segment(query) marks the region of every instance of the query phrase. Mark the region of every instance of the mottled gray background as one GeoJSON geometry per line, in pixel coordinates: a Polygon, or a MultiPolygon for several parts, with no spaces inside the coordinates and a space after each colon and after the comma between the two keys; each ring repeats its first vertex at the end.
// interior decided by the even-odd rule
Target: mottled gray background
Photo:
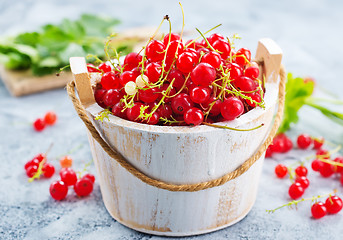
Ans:
{"type": "MultiPolygon", "coordinates": [[[[79,201],[71,191],[66,201],[56,202],[50,198],[48,188],[51,180],[42,180],[29,184],[23,169],[24,163],[37,153],[45,151],[51,143],[55,143],[49,155],[49,160],[58,165],[56,157],[81,144],[81,149],[71,155],[75,160],[75,169],[81,169],[83,165],[91,160],[91,156],[84,127],[75,112],[63,89],[51,91],[26,97],[14,98],[9,95],[2,82],[0,84],[0,239],[162,239],[162,238],[138,233],[123,226],[111,218],[103,205],[98,183],[96,183],[94,193],[88,198],[79,201]],[[34,132],[29,123],[44,114],[48,110],[55,110],[59,117],[57,125],[47,129],[41,133],[34,132]]],[[[264,37],[271,37],[280,45],[284,52],[283,63],[288,71],[301,76],[311,75],[316,79],[319,89],[328,89],[331,95],[343,99],[341,95],[343,88],[342,70],[343,40],[343,1],[305,0],[269,1],[265,0],[217,1],[183,1],[186,17],[186,29],[192,31],[197,27],[204,31],[220,23],[224,24],[218,31],[224,34],[238,33],[244,38],[236,44],[255,49],[258,39],[264,37]]],[[[343,225],[342,213],[314,221],[310,216],[310,203],[300,204],[298,211],[284,209],[272,214],[267,214],[264,210],[276,207],[288,201],[287,191],[290,181],[276,179],[273,172],[276,164],[281,161],[288,163],[312,154],[314,151],[302,151],[294,150],[286,156],[279,156],[265,161],[259,192],[255,206],[245,219],[233,226],[217,232],[188,239],[341,239],[343,235],[343,225]]],[[[82,13],[99,13],[116,17],[123,20],[119,30],[139,26],[157,26],[163,15],[170,14],[175,30],[180,30],[182,21],[180,9],[176,1],[106,1],[26,0],[18,1],[0,0],[0,35],[9,35],[24,31],[33,30],[45,23],[58,23],[63,17],[76,18],[82,13]]],[[[322,135],[336,144],[343,143],[343,128],[327,120],[314,110],[305,107],[300,114],[301,121],[288,133],[294,140],[297,134],[304,132],[317,136],[322,135]]],[[[305,193],[305,197],[328,192],[337,187],[340,197],[343,189],[336,178],[322,179],[312,172],[309,176],[312,185],[305,193]]],[[[317,95],[324,95],[323,91],[317,91],[317,95]]],[[[94,173],[94,165],[89,170],[94,173]]]]}

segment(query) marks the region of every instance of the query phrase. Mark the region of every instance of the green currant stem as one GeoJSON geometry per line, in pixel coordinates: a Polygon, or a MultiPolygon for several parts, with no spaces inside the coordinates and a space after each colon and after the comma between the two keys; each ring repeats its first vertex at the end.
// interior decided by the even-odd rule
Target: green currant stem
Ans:
{"type": "MultiPolygon", "coordinates": [[[[221,26],[223,24],[219,24],[214,27],[205,32],[204,35],[206,35],[208,33],[221,26]]],[[[195,42],[200,38],[203,36],[200,36],[196,38],[186,45],[185,48],[186,48],[195,42]]]]}
{"type": "Polygon", "coordinates": [[[80,179],[83,173],[87,172],[89,166],[92,164],[93,160],[94,159],[91,160],[87,163],[85,164],[83,169],[82,170],[77,172],[78,176],[79,180],[80,179]]]}
{"type": "Polygon", "coordinates": [[[266,212],[271,213],[273,213],[278,210],[284,207],[289,207],[293,205],[295,205],[295,207],[298,203],[306,201],[314,201],[320,198],[322,198],[328,196],[334,195],[337,191],[337,189],[335,189],[332,193],[320,195],[309,198],[303,198],[299,200],[295,200],[287,203],[281,206],[271,210],[266,210],[266,212]]]}
{"type": "Polygon", "coordinates": [[[222,53],[220,52],[219,51],[214,49],[208,41],[207,38],[202,34],[204,33],[200,33],[202,32],[197,28],[196,29],[198,32],[203,38],[208,45],[208,46],[211,50],[219,53],[222,53]]]}
{"type": "Polygon", "coordinates": [[[230,130],[239,131],[250,131],[258,129],[264,126],[264,124],[263,123],[256,127],[248,129],[239,129],[233,128],[226,126],[218,125],[205,122],[202,123],[202,124],[213,127],[218,128],[226,129],[230,130]]]}
{"type": "Polygon", "coordinates": [[[109,116],[107,115],[111,114],[111,111],[109,109],[105,109],[101,111],[95,118],[95,120],[101,120],[99,121],[103,122],[105,118],[109,121],[109,116]]]}

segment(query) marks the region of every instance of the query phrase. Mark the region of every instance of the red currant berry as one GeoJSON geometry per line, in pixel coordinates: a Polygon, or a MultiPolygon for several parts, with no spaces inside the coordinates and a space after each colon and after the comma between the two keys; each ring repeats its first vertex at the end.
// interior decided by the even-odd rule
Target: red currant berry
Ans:
{"type": "Polygon", "coordinates": [[[54,125],[57,120],[57,116],[55,112],[51,111],[49,111],[45,114],[44,118],[44,122],[48,125],[54,125]]]}
{"type": "Polygon", "coordinates": [[[187,52],[191,54],[195,63],[197,64],[199,60],[200,55],[195,49],[191,48],[188,48],[183,51],[186,52],[187,52]]]}
{"type": "Polygon", "coordinates": [[[89,63],[88,62],[87,67],[88,72],[100,72],[93,64],[89,63]]]}
{"type": "Polygon", "coordinates": [[[105,73],[104,73],[101,79],[101,84],[104,89],[116,89],[120,87],[120,81],[118,75],[117,75],[113,72],[107,72],[105,73]]]}
{"type": "Polygon", "coordinates": [[[107,91],[104,89],[97,89],[96,91],[95,89],[94,96],[94,97],[99,106],[103,107],[104,109],[106,106],[103,101],[104,95],[105,95],[107,91]]]}
{"type": "Polygon", "coordinates": [[[150,63],[146,66],[146,70],[145,74],[149,79],[150,82],[154,83],[158,81],[162,73],[162,68],[160,64],[153,62],[151,63],[150,63]]]}
{"type": "Polygon", "coordinates": [[[156,112],[155,111],[147,121],[147,124],[152,125],[154,125],[158,123],[160,118],[160,115],[156,112]]]}
{"type": "Polygon", "coordinates": [[[210,99],[211,91],[209,87],[195,86],[197,87],[192,88],[189,92],[190,97],[193,102],[201,104],[206,102],[210,99]]]}
{"type": "Polygon", "coordinates": [[[235,62],[241,66],[243,66],[251,61],[251,54],[250,50],[249,50],[245,48],[243,48],[239,49],[236,53],[235,62]]]}
{"type": "Polygon", "coordinates": [[[68,168],[72,166],[73,160],[70,156],[66,155],[67,156],[63,156],[60,160],[59,163],[60,161],[60,166],[63,168],[68,168]]]}
{"type": "Polygon", "coordinates": [[[157,110],[157,112],[160,116],[161,117],[168,118],[166,119],[170,118],[173,112],[171,106],[168,104],[163,104],[165,105],[160,105],[157,110]]]}
{"type": "Polygon", "coordinates": [[[123,93],[121,92],[117,89],[109,89],[106,93],[103,98],[103,101],[106,106],[107,107],[111,107],[120,101],[120,100],[123,96],[123,93]]]}
{"type": "Polygon", "coordinates": [[[220,40],[225,40],[224,36],[220,34],[216,33],[213,34],[207,38],[208,42],[212,45],[215,41],[220,40]]]}
{"type": "Polygon", "coordinates": [[[62,181],[54,181],[50,186],[50,195],[56,200],[62,200],[67,196],[68,190],[68,186],[62,181]]]}
{"type": "Polygon", "coordinates": [[[133,52],[132,52],[125,56],[124,62],[125,70],[131,70],[136,67],[138,67],[140,62],[142,61],[142,56],[140,54],[133,52]]]}
{"type": "Polygon", "coordinates": [[[82,197],[88,196],[93,190],[93,183],[90,179],[86,178],[82,178],[76,182],[74,186],[74,190],[77,195],[77,196],[82,197]]]}
{"type": "Polygon", "coordinates": [[[35,120],[33,124],[34,129],[39,132],[43,130],[44,130],[44,129],[46,125],[45,121],[43,120],[45,119],[39,118],[35,120]]]}
{"type": "MultiPolygon", "coordinates": [[[[193,39],[188,40],[185,44],[185,47],[187,47],[187,49],[195,49],[196,47],[196,41],[195,43],[193,39]]],[[[175,40],[177,40],[176,38],[175,40]]]]}
{"type": "Polygon", "coordinates": [[[230,74],[230,79],[236,80],[234,79],[236,79],[242,75],[243,71],[242,67],[235,63],[231,63],[227,65],[228,70],[229,68],[230,74]]]}
{"type": "Polygon", "coordinates": [[[341,166],[334,166],[334,168],[335,172],[343,174],[343,158],[342,156],[338,156],[340,157],[336,157],[334,160],[334,162],[335,162],[341,165],[341,166]]]}
{"type": "Polygon", "coordinates": [[[104,73],[109,72],[113,71],[112,70],[111,66],[107,63],[102,63],[97,67],[104,72],[104,73]]]}
{"type": "Polygon", "coordinates": [[[34,165],[29,166],[26,170],[26,173],[29,178],[33,177],[36,173],[38,169],[38,166],[34,165]]]}
{"type": "Polygon", "coordinates": [[[138,118],[140,114],[141,108],[141,107],[145,105],[139,102],[138,102],[134,103],[134,104],[132,108],[128,108],[126,112],[127,115],[127,119],[131,121],[138,121],[138,118]]]}
{"type": "Polygon", "coordinates": [[[305,189],[309,187],[310,183],[308,179],[309,178],[304,177],[306,176],[300,176],[302,177],[297,177],[295,181],[295,182],[300,183],[303,188],[305,189]]]}
{"type": "Polygon", "coordinates": [[[206,48],[202,47],[203,48],[200,48],[196,50],[199,56],[203,55],[210,52],[210,50],[206,48]]]}
{"type": "Polygon", "coordinates": [[[259,68],[255,66],[250,66],[252,67],[248,67],[245,71],[244,74],[247,78],[248,77],[252,79],[254,79],[258,78],[259,74],[259,68]]]}
{"type": "Polygon", "coordinates": [[[196,63],[193,54],[188,52],[182,52],[184,53],[180,54],[176,62],[176,66],[180,71],[184,73],[188,73],[191,72],[194,67],[196,63]]]}
{"type": "Polygon", "coordinates": [[[187,124],[190,125],[194,125],[194,126],[198,125],[202,123],[204,118],[203,112],[199,109],[194,107],[195,108],[190,108],[189,111],[188,109],[184,115],[184,119],[187,124]]]}
{"type": "Polygon", "coordinates": [[[150,41],[146,48],[146,52],[145,52],[147,57],[150,61],[155,62],[163,60],[164,56],[164,52],[165,46],[161,41],[157,40],[154,40],[150,41]]]}
{"type": "Polygon", "coordinates": [[[324,149],[318,149],[316,152],[316,156],[320,156],[327,159],[328,157],[329,159],[330,155],[328,151],[324,149]]]}
{"type": "Polygon", "coordinates": [[[212,52],[207,53],[202,57],[201,62],[210,64],[210,65],[216,69],[221,65],[222,59],[219,53],[217,52],[212,51],[212,52]]]}
{"type": "Polygon", "coordinates": [[[77,180],[77,176],[75,172],[75,171],[70,168],[62,168],[60,171],[60,175],[61,179],[67,186],[71,186],[75,184],[77,180]]]}
{"type": "Polygon", "coordinates": [[[184,84],[185,82],[185,78],[183,74],[180,70],[176,69],[172,69],[169,74],[168,73],[167,79],[169,82],[173,82],[171,81],[174,80],[173,85],[177,90],[180,90],[184,84]]]}
{"type": "Polygon", "coordinates": [[[244,111],[244,106],[242,102],[239,98],[235,97],[230,97],[223,102],[221,108],[221,113],[223,117],[227,120],[233,120],[241,115],[244,111]]]}
{"type": "Polygon", "coordinates": [[[207,63],[200,63],[192,70],[191,74],[191,78],[194,83],[198,85],[204,86],[208,86],[215,80],[216,76],[216,71],[212,66],[207,63]]]}
{"type": "Polygon", "coordinates": [[[42,170],[43,172],[44,177],[48,178],[52,177],[55,172],[55,168],[52,164],[48,163],[45,163],[43,166],[42,170]]]}
{"type": "Polygon", "coordinates": [[[255,81],[250,78],[245,76],[240,76],[242,77],[238,77],[234,82],[234,85],[239,89],[243,91],[254,91],[257,87],[255,81]]]}
{"type": "Polygon", "coordinates": [[[324,142],[325,141],[323,137],[319,138],[314,138],[313,141],[313,145],[314,143],[313,148],[314,149],[319,149],[323,146],[324,142]]]}
{"type": "Polygon", "coordinates": [[[327,210],[323,202],[316,202],[318,203],[314,203],[311,208],[311,212],[314,219],[319,219],[323,217],[327,214],[327,210]]]}
{"type": "Polygon", "coordinates": [[[149,88],[147,89],[141,89],[137,92],[139,92],[139,99],[144,102],[147,103],[151,103],[155,101],[158,97],[157,91],[159,90],[156,88],[149,88]]]}
{"type": "Polygon", "coordinates": [[[305,134],[302,134],[298,136],[297,141],[298,147],[301,149],[306,149],[311,145],[312,141],[311,137],[309,135],[305,134]]]}
{"type": "Polygon", "coordinates": [[[318,159],[316,159],[312,161],[311,167],[313,170],[314,171],[319,172],[320,170],[323,166],[323,162],[318,159]]]}
{"type": "Polygon", "coordinates": [[[131,71],[126,71],[122,73],[120,77],[120,81],[119,79],[121,86],[125,87],[123,86],[127,85],[125,84],[131,81],[135,82],[136,78],[137,77],[135,73],[131,71]]]}
{"type": "Polygon", "coordinates": [[[124,104],[120,102],[119,102],[114,105],[113,106],[111,110],[113,114],[114,115],[121,118],[126,119],[126,113],[127,109],[124,110],[124,104]]]}
{"type": "Polygon", "coordinates": [[[325,203],[325,205],[327,209],[328,213],[333,214],[335,214],[341,211],[343,206],[343,202],[341,198],[337,196],[331,196],[329,197],[328,197],[325,203]]]}
{"type": "MultiPolygon", "coordinates": [[[[176,40],[180,40],[180,36],[178,34],[174,33],[170,33],[168,34],[167,34],[164,36],[163,43],[166,47],[167,46],[169,42],[175,41],[176,40]]],[[[182,42],[182,39],[181,40],[182,42]]]]}
{"type": "Polygon", "coordinates": [[[304,189],[301,185],[302,184],[295,182],[297,183],[293,183],[290,187],[288,192],[290,197],[295,200],[299,198],[303,195],[305,190],[304,189]]]}
{"type": "Polygon", "coordinates": [[[81,178],[83,179],[87,178],[88,179],[93,183],[95,182],[95,176],[92,174],[88,173],[86,174],[81,178]]]}
{"type": "Polygon", "coordinates": [[[282,138],[275,137],[273,140],[273,142],[271,146],[273,151],[273,152],[278,153],[283,153],[284,151],[284,142],[282,138]]]}
{"type": "Polygon", "coordinates": [[[173,111],[177,114],[182,115],[191,108],[192,108],[194,104],[191,99],[190,96],[184,93],[180,93],[180,94],[173,98],[171,102],[171,106],[173,111]]]}
{"type": "Polygon", "coordinates": [[[246,98],[246,102],[249,106],[253,107],[257,107],[258,106],[257,103],[261,103],[262,99],[260,93],[258,92],[255,92],[251,93],[247,93],[246,95],[250,97],[253,101],[251,101],[247,99],[246,98]],[[253,102],[254,101],[256,102],[253,102]]]}
{"type": "Polygon", "coordinates": [[[327,178],[333,175],[334,173],[332,165],[331,165],[327,163],[323,162],[323,164],[319,171],[322,177],[327,178]]]}
{"type": "Polygon", "coordinates": [[[272,146],[271,144],[267,149],[265,155],[266,158],[268,158],[272,157],[273,153],[272,146]]]}
{"type": "Polygon", "coordinates": [[[182,42],[178,40],[174,40],[169,43],[168,49],[166,53],[166,58],[170,60],[168,61],[171,61],[178,58],[179,55],[183,53],[184,49],[184,46],[182,42]]]}
{"type": "Polygon", "coordinates": [[[283,178],[287,175],[288,171],[288,170],[286,166],[282,164],[278,164],[275,168],[275,173],[278,178],[283,178]]]}
{"type": "Polygon", "coordinates": [[[288,152],[293,148],[293,144],[291,140],[292,139],[290,139],[287,137],[285,137],[284,140],[284,153],[288,152]]]}
{"type": "Polygon", "coordinates": [[[33,159],[37,159],[39,162],[44,161],[42,160],[46,159],[46,154],[42,153],[40,153],[36,155],[33,159]]]}
{"type": "Polygon", "coordinates": [[[212,44],[213,48],[220,52],[220,54],[223,60],[227,59],[229,56],[231,51],[231,47],[229,43],[227,41],[219,39],[212,44]]]}
{"type": "Polygon", "coordinates": [[[301,177],[301,176],[305,176],[306,177],[308,173],[308,171],[306,167],[304,166],[298,166],[295,170],[295,172],[296,176],[301,177]]]}
{"type": "Polygon", "coordinates": [[[33,166],[36,166],[38,169],[38,167],[40,163],[38,159],[33,159],[29,161],[25,164],[24,168],[25,168],[26,171],[29,167],[33,166]]]}

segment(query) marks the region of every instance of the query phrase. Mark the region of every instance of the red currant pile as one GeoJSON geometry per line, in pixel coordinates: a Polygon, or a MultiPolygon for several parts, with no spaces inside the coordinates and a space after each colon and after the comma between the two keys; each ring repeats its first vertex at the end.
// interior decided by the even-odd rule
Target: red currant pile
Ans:
{"type": "Polygon", "coordinates": [[[156,124],[163,125],[167,124],[174,125],[198,125],[204,122],[211,123],[236,119],[244,113],[258,106],[264,107],[263,97],[265,92],[259,79],[259,68],[257,64],[251,61],[251,51],[243,47],[235,51],[229,40],[220,34],[214,33],[201,41],[189,40],[185,43],[179,34],[169,33],[161,40],[153,39],[148,43],[143,54],[133,52],[125,56],[123,64],[103,63],[96,67],[89,63],[88,67],[91,77],[97,75],[98,79],[94,92],[95,101],[102,107],[110,110],[113,115],[132,121],[154,125],[156,124]]]}
{"type": "Polygon", "coordinates": [[[33,128],[37,131],[39,132],[44,130],[47,125],[51,125],[51,126],[55,124],[57,120],[57,116],[55,112],[51,111],[48,111],[43,118],[39,118],[34,121],[33,124],[33,128]]]}
{"type": "Polygon", "coordinates": [[[25,164],[24,168],[28,177],[31,178],[35,175],[40,175],[36,177],[38,178],[42,173],[43,175],[43,176],[47,178],[51,178],[55,172],[55,168],[52,164],[47,162],[47,159],[46,154],[42,153],[39,153],[25,164]]]}
{"type": "MultiPolygon", "coordinates": [[[[307,178],[308,172],[307,166],[303,166],[304,162],[293,170],[292,166],[288,167],[283,164],[278,164],[275,168],[275,173],[278,178],[285,178],[288,174],[293,182],[288,190],[288,194],[293,201],[283,206],[289,206],[292,204],[296,204],[302,201],[311,200],[316,202],[312,205],[311,210],[312,216],[316,219],[321,218],[327,214],[336,214],[341,210],[343,205],[340,197],[330,195],[327,199],[325,203],[321,202],[317,202],[317,199],[324,196],[319,196],[306,199],[296,200],[303,196],[310,183],[309,179],[307,178]]],[[[297,139],[297,145],[299,149],[308,149],[311,147],[316,150],[316,157],[311,164],[312,171],[319,172],[322,177],[327,178],[335,174],[339,174],[341,183],[343,186],[343,157],[339,156],[332,160],[330,159],[331,153],[322,148],[324,143],[324,138],[314,138],[306,134],[300,134],[297,139]]],[[[273,144],[269,146],[266,157],[270,157],[274,153],[285,153],[292,149],[292,141],[284,134],[279,134],[273,139],[273,144]]]]}

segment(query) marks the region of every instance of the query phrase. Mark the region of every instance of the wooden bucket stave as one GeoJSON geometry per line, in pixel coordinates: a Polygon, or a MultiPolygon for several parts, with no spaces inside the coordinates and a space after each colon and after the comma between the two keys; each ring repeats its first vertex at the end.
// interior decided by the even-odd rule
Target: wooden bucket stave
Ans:
{"type": "MultiPolygon", "coordinates": [[[[79,95],[81,101],[86,108],[89,119],[109,145],[124,156],[126,160],[142,172],[150,177],[174,184],[186,184],[197,183],[216,179],[236,169],[247,159],[256,152],[267,135],[273,120],[273,116],[277,102],[278,84],[277,78],[281,62],[282,51],[271,39],[263,39],[259,42],[256,59],[264,61],[263,70],[267,81],[265,98],[266,106],[265,110],[258,108],[246,113],[236,120],[219,124],[237,128],[248,128],[257,126],[264,122],[263,127],[250,132],[240,132],[214,128],[209,126],[183,127],[152,126],[128,121],[111,115],[110,120],[102,122],[93,120],[96,115],[102,110],[94,101],[88,78],[84,73],[85,66],[80,66],[80,61],[71,60],[71,65],[79,95]]],[[[104,202],[108,211],[116,220],[129,227],[144,232],[158,235],[175,236],[183,236],[199,234],[213,231],[233,224],[243,218],[251,209],[255,201],[259,178],[264,158],[264,155],[244,174],[220,186],[194,192],[173,192],[148,185],[134,176],[121,166],[105,152],[95,139],[89,133],[89,140],[99,179],[104,202]]]]}

